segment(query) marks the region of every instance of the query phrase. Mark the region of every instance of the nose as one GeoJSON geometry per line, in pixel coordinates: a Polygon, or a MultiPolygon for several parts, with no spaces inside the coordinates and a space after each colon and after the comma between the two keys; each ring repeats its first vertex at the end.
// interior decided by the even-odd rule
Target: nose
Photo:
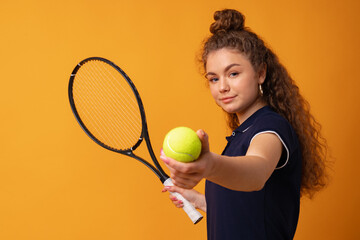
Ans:
{"type": "Polygon", "coordinates": [[[228,91],[229,91],[230,88],[228,83],[226,79],[225,78],[222,78],[218,81],[220,81],[219,86],[219,91],[220,93],[224,93],[228,91]]]}

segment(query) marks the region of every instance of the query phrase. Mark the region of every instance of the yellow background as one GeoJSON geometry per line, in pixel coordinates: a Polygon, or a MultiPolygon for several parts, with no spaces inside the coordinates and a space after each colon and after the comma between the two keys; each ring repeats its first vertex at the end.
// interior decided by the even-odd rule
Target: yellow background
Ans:
{"type": "MultiPolygon", "coordinates": [[[[246,14],[246,24],[265,39],[279,56],[297,82],[303,94],[311,104],[313,113],[323,125],[323,132],[328,141],[331,153],[336,161],[333,167],[331,185],[313,200],[303,200],[298,228],[295,239],[359,239],[360,198],[358,174],[360,163],[358,154],[360,130],[359,125],[359,51],[360,33],[359,1],[311,0],[296,1],[280,0],[269,1],[223,0],[170,1],[166,0],[141,1],[103,0],[22,1],[2,0],[0,4],[0,67],[1,75],[0,102],[1,106],[0,145],[0,239],[156,239],[206,239],[206,220],[193,226],[183,212],[173,207],[166,194],[161,193],[162,185],[149,170],[134,160],[105,150],[94,143],[82,132],[71,112],[67,97],[67,85],[70,74],[78,61],[91,56],[101,56],[112,60],[124,69],[136,84],[144,102],[148,120],[151,139],[156,153],[160,151],[162,140],[168,130],[181,124],[195,129],[202,128],[209,132],[212,151],[220,153],[225,143],[226,130],[222,111],[214,105],[195,59],[203,38],[207,36],[213,12],[223,8],[235,8],[246,14]]],[[[203,192],[204,182],[196,188],[203,192]]],[[[147,153],[141,148],[141,156],[147,153]]]]}

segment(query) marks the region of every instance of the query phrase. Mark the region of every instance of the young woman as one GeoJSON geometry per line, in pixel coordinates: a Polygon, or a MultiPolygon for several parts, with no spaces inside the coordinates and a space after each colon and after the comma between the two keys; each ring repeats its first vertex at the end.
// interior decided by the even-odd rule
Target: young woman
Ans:
{"type": "MultiPolygon", "coordinates": [[[[197,208],[207,212],[208,239],[292,239],[295,233],[299,214],[300,196],[305,195],[311,196],[326,185],[325,163],[326,159],[326,144],[320,133],[320,126],[310,113],[308,104],[300,94],[298,88],[276,56],[254,32],[244,26],[244,16],[236,10],[225,9],[214,13],[215,22],[210,27],[211,36],[204,43],[202,54],[202,61],[211,93],[215,101],[225,112],[228,118],[228,125],[233,131],[231,136],[227,137],[228,142],[221,156],[210,151],[207,133],[200,129],[197,133],[203,144],[201,156],[197,161],[190,163],[177,162],[161,153],[161,158],[169,168],[175,187],[166,187],[163,191],[179,192],[197,208]],[[205,196],[192,189],[204,178],[206,179],[205,196]]],[[[172,197],[170,198],[177,207],[182,207],[182,202],[172,197]]]]}

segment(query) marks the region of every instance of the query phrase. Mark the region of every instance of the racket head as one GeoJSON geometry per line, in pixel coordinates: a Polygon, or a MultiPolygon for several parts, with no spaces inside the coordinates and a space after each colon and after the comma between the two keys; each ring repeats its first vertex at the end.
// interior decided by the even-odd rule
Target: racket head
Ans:
{"type": "Polygon", "coordinates": [[[78,122],[82,128],[91,139],[101,146],[109,150],[125,154],[129,154],[139,146],[142,141],[147,128],[146,123],[143,105],[139,94],[135,86],[131,80],[123,70],[112,62],[104,58],[98,57],[91,57],[81,61],[74,69],[70,77],[68,89],[69,99],[72,110],[78,122]]]}

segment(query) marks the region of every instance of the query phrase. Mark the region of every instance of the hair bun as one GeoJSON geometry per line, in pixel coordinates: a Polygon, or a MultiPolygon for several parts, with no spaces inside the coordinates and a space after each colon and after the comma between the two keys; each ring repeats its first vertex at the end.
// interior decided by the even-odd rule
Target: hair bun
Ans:
{"type": "Polygon", "coordinates": [[[215,22],[211,24],[210,28],[210,32],[213,34],[220,32],[236,31],[240,31],[244,29],[244,25],[245,17],[239,12],[235,10],[231,9],[225,9],[221,11],[216,11],[214,14],[214,18],[215,22]]]}

